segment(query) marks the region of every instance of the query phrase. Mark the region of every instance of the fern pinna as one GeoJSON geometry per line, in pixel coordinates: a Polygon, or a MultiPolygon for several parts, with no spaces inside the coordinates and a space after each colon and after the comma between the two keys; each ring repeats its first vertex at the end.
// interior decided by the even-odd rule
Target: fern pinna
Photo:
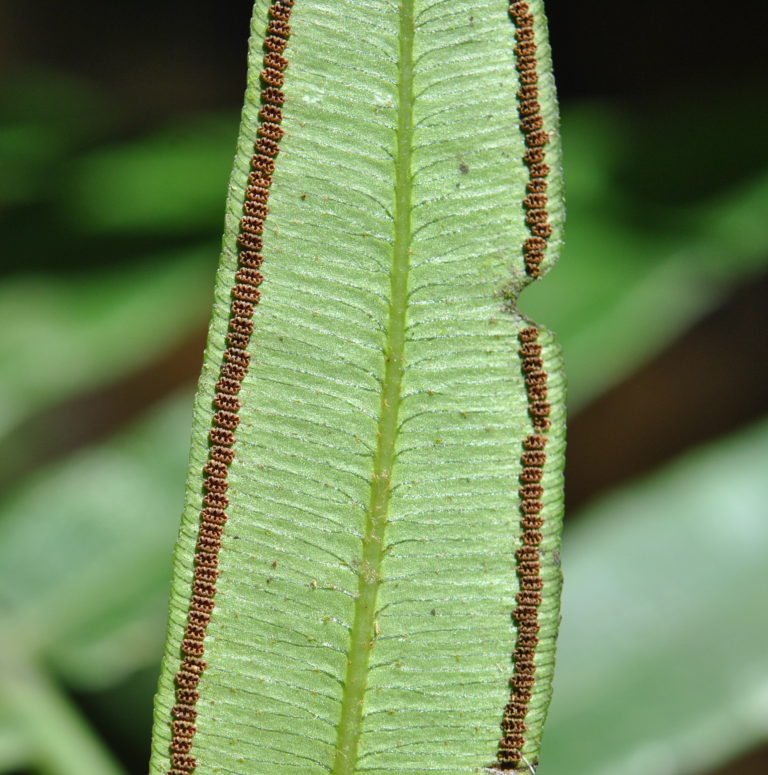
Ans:
{"type": "Polygon", "coordinates": [[[156,700],[152,775],[229,772],[245,775],[530,771],[536,767],[550,690],[559,612],[564,390],[559,351],[550,333],[515,310],[520,289],[550,269],[560,248],[563,216],[557,112],[542,2],[350,0],[257,0],[254,10],[246,99],[229,195],[209,340],[196,402],[187,498],[176,550],[167,646],[156,700]]]}

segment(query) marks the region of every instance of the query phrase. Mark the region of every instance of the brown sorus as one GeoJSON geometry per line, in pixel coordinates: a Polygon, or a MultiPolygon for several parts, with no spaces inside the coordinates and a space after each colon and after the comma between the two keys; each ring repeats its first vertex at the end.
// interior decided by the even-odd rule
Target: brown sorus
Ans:
{"type": "Polygon", "coordinates": [[[177,703],[173,708],[169,722],[172,738],[169,748],[170,768],[167,775],[190,775],[197,767],[197,758],[189,752],[194,748],[197,713],[196,706],[200,696],[197,686],[207,665],[200,657],[205,653],[205,638],[215,605],[219,553],[229,499],[224,493],[229,489],[229,468],[235,457],[236,430],[239,424],[241,403],[237,396],[250,364],[250,356],[247,350],[254,327],[251,319],[261,296],[257,288],[264,279],[258,270],[262,263],[263,229],[268,212],[267,201],[280,140],[283,136],[281,107],[285,100],[282,87],[288,60],[283,56],[290,33],[289,18],[293,0],[275,0],[271,6],[263,62],[260,120],[243,207],[244,214],[240,222],[238,265],[233,284],[227,348],[220,364],[213,403],[218,411],[212,413],[208,459],[201,473],[201,489],[205,492],[198,531],[189,609],[181,649],[183,658],[175,678],[177,703]]]}
{"type": "MultiPolygon", "coordinates": [[[[535,660],[539,639],[538,609],[541,604],[544,584],[541,572],[539,547],[543,538],[541,530],[545,523],[543,515],[544,471],[547,460],[546,451],[547,437],[540,432],[527,435],[522,444],[519,496],[520,500],[521,545],[515,552],[517,562],[518,590],[512,616],[517,628],[517,634],[513,655],[513,671],[510,680],[510,697],[504,709],[501,725],[502,735],[497,752],[497,761],[493,768],[505,771],[516,771],[523,761],[523,750],[528,729],[525,721],[535,680],[536,667],[535,660]]],[[[542,392],[546,392],[547,374],[538,329],[530,325],[518,333],[521,373],[527,385],[528,409],[532,424],[538,432],[548,427],[549,404],[539,400],[542,392]]],[[[515,7],[528,6],[524,3],[516,3],[515,7]]]]}

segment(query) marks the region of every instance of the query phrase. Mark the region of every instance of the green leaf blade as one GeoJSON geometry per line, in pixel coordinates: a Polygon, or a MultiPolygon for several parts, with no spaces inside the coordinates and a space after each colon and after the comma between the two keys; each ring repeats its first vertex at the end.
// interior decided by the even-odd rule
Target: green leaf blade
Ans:
{"type": "MultiPolygon", "coordinates": [[[[292,11],[283,130],[265,228],[262,300],[257,309],[249,372],[243,384],[235,460],[229,468],[229,518],[222,539],[214,614],[207,628],[193,751],[201,769],[243,773],[482,772],[494,763],[511,670],[517,582],[514,553],[520,542],[519,476],[522,440],[532,431],[517,334],[528,325],[512,308],[515,293],[528,281],[520,247],[528,234],[522,202],[528,177],[517,113],[513,30],[505,4],[497,0],[438,7],[410,0],[402,4],[299,0],[292,11]]],[[[258,118],[259,78],[267,5],[256,3],[249,85],[231,187],[214,314],[196,408],[187,503],[177,546],[168,643],[157,703],[152,773],[167,772],[173,685],[189,602],[215,382],[221,365],[237,254],[237,232],[258,118]]],[[[531,704],[529,754],[535,755],[548,699],[552,651],[558,618],[563,406],[562,376],[556,346],[546,331],[541,339],[550,380],[553,425],[547,463],[542,571],[545,581],[539,675],[531,704]]],[[[555,260],[561,216],[556,168],[550,217],[556,230],[546,262],[555,260]]],[[[544,113],[552,129],[552,161],[559,166],[553,96],[543,84],[544,113]]],[[[540,3],[533,3],[540,36],[545,35],[540,3]]]]}

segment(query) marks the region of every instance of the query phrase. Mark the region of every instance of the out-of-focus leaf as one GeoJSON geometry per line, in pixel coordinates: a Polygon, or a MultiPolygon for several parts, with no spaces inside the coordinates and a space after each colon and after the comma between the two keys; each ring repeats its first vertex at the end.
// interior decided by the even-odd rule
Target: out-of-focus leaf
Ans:
{"type": "Polygon", "coordinates": [[[169,554],[177,527],[187,451],[190,399],[186,394],[154,412],[129,433],[81,453],[39,473],[0,506],[0,629],[13,632],[28,652],[53,664],[72,682],[82,686],[110,685],[132,670],[156,660],[159,655],[170,571],[169,554]]]}
{"type": "Polygon", "coordinates": [[[220,203],[226,192],[228,171],[234,149],[232,140],[236,127],[236,116],[226,117],[207,117],[127,144],[99,149],[87,157],[79,159],[64,200],[67,215],[78,227],[90,232],[155,233],[186,232],[201,225],[218,229],[221,221],[220,203]]]}
{"type": "Polygon", "coordinates": [[[29,760],[30,753],[28,744],[16,721],[7,706],[7,702],[0,701],[0,772],[10,772],[20,770],[29,760]]]}
{"type": "Polygon", "coordinates": [[[0,437],[32,412],[125,373],[145,363],[202,319],[210,294],[210,282],[213,271],[212,252],[201,248],[130,267],[77,277],[21,276],[6,281],[0,288],[0,437]]]}
{"type": "Polygon", "coordinates": [[[608,497],[575,522],[564,543],[564,611],[554,695],[540,775],[688,775],[709,770],[730,755],[768,737],[768,619],[765,615],[765,596],[768,585],[768,478],[764,474],[768,453],[768,423],[763,423],[740,436],[691,455],[661,474],[608,497]]]}
{"type": "Polygon", "coordinates": [[[596,107],[565,110],[563,132],[569,216],[564,259],[543,282],[533,284],[521,295],[521,307],[535,319],[545,322],[560,333],[568,369],[570,410],[593,398],[661,348],[724,297],[733,285],[768,265],[768,170],[756,170],[752,181],[702,204],[657,207],[654,202],[638,201],[616,178],[620,160],[633,152],[632,135],[613,112],[596,107]]]}
{"type": "Polygon", "coordinates": [[[14,723],[18,730],[18,738],[25,747],[24,763],[42,775],[123,775],[123,771],[101,740],[96,737],[71,701],[39,667],[29,661],[22,644],[16,641],[4,644],[0,656],[0,701],[12,710],[14,723]]]}
{"type": "Polygon", "coordinates": [[[60,167],[64,158],[86,138],[101,130],[107,121],[110,112],[97,96],[82,82],[68,77],[62,73],[50,70],[37,72],[25,72],[5,79],[0,93],[0,203],[18,205],[42,198],[48,198],[52,190],[51,171],[60,167]]]}

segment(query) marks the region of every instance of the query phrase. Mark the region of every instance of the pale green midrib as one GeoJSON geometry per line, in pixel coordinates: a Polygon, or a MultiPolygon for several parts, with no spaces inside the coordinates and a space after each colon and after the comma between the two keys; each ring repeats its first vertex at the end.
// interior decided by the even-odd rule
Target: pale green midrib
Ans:
{"type": "Polygon", "coordinates": [[[408,282],[411,244],[411,208],[412,204],[411,153],[412,148],[414,0],[401,0],[399,34],[397,145],[395,159],[395,197],[393,250],[390,283],[390,304],[385,346],[385,368],[377,433],[378,441],[374,458],[370,500],[362,546],[358,588],[352,625],[333,770],[333,775],[353,775],[356,769],[359,743],[362,731],[364,701],[370,652],[374,644],[376,603],[382,561],[398,425],[401,386],[403,375],[408,282]]]}

